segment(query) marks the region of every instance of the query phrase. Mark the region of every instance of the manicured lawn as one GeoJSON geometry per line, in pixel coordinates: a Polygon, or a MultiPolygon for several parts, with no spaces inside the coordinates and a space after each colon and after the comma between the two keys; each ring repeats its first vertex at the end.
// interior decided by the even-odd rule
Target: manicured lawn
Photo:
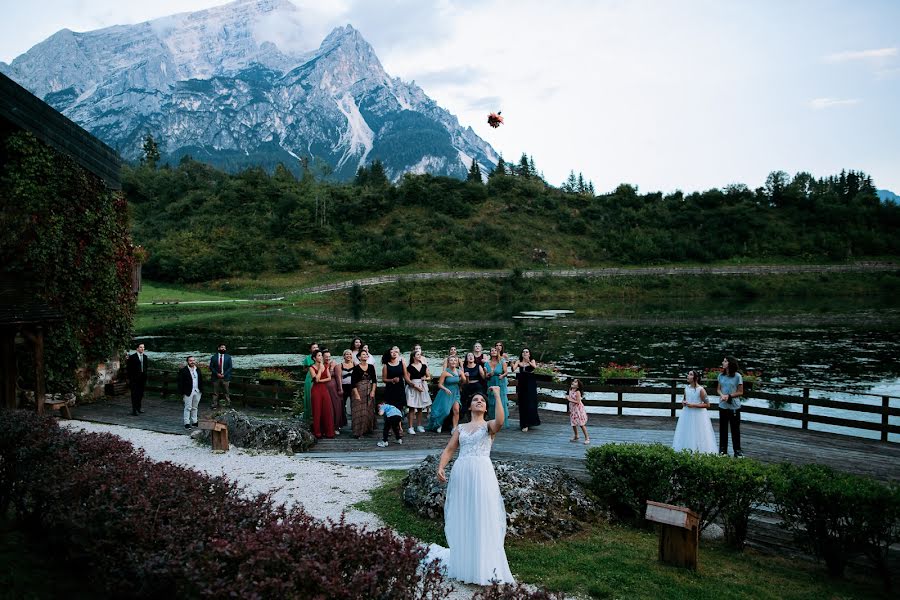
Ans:
{"type": "MultiPolygon", "coordinates": [[[[750,550],[740,553],[714,542],[701,542],[699,571],[695,573],[659,564],[656,559],[658,540],[655,532],[602,523],[598,523],[575,536],[549,542],[514,541],[507,538],[506,547],[512,571],[519,580],[548,587],[552,590],[587,598],[682,599],[686,600],[757,599],[826,599],[889,598],[882,591],[880,579],[857,576],[842,580],[828,579],[823,566],[803,560],[765,555],[750,550]]],[[[357,504],[359,509],[375,513],[395,530],[423,541],[446,545],[442,524],[420,518],[405,507],[399,494],[405,471],[388,471],[383,474],[384,485],[373,492],[371,500],[357,504]]]]}
{"type": "Polygon", "coordinates": [[[198,290],[183,285],[158,283],[144,280],[138,299],[138,303],[152,303],[200,301],[238,299],[243,297],[242,295],[198,290]]]}

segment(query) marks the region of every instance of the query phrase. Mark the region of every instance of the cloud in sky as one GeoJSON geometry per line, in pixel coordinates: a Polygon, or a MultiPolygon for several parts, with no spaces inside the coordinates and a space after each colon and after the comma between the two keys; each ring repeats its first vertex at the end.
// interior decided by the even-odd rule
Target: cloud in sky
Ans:
{"type": "Polygon", "coordinates": [[[847,51],[829,54],[825,58],[826,62],[836,63],[854,61],[871,61],[873,60],[880,61],[898,56],[899,52],[897,47],[887,47],[883,48],[855,51],[847,51]]]}
{"type": "Polygon", "coordinates": [[[862,100],[857,98],[846,99],[826,98],[819,98],[813,99],[810,103],[811,108],[817,110],[861,104],[862,100]]]}

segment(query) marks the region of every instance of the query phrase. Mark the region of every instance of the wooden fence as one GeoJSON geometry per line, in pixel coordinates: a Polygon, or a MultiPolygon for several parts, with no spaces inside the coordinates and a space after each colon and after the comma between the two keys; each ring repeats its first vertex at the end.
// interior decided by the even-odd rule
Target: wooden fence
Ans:
{"type": "MultiPolygon", "coordinates": [[[[891,406],[891,400],[900,405],[900,397],[862,393],[825,387],[813,388],[766,382],[756,382],[751,390],[745,390],[745,400],[757,399],[771,402],[769,407],[754,406],[744,403],[741,409],[743,413],[761,415],[799,422],[800,428],[806,430],[813,423],[879,432],[881,442],[889,442],[889,434],[900,434],[900,425],[890,424],[890,417],[900,417],[900,407],[891,406]],[[811,413],[811,407],[841,410],[860,415],[869,414],[880,415],[880,420],[868,420],[811,413]],[[848,394],[866,399],[877,399],[875,403],[853,402],[816,397],[823,393],[835,393],[848,394]],[[788,406],[797,406],[799,410],[788,410],[788,406]]],[[[615,385],[592,383],[585,384],[585,392],[613,394],[615,399],[584,399],[584,405],[594,407],[615,408],[618,416],[632,409],[648,409],[668,412],[673,419],[681,405],[684,383],[682,379],[646,379],[639,385],[615,385]],[[659,400],[627,398],[634,395],[647,396],[660,396],[659,400]]],[[[234,376],[230,385],[231,402],[244,406],[287,407],[292,401],[296,390],[303,387],[303,382],[260,384],[253,378],[234,376]]],[[[164,396],[177,395],[177,372],[151,369],[146,389],[164,396]]],[[[538,381],[538,402],[565,406],[567,402],[564,397],[549,395],[548,391],[568,391],[568,384],[549,381],[538,381]]],[[[516,400],[515,380],[510,378],[509,400],[516,400]]],[[[716,396],[715,384],[705,387],[709,396],[716,396]]],[[[432,398],[437,391],[437,384],[431,384],[432,398]]],[[[718,410],[716,403],[712,402],[711,410],[718,410]]],[[[207,386],[206,393],[211,393],[211,386],[207,386]]]]}

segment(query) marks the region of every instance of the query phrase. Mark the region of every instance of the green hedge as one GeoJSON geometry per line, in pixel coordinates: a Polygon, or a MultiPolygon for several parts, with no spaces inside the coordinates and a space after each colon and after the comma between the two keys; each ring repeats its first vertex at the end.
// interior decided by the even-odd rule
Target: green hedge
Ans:
{"type": "Polygon", "coordinates": [[[848,561],[856,555],[866,555],[889,586],[890,580],[887,558],[890,545],[900,540],[900,484],[885,485],[868,478],[842,473],[821,465],[807,465],[799,466],[783,464],[770,469],[770,486],[775,504],[784,526],[794,533],[795,539],[816,556],[825,561],[829,574],[837,576],[842,575],[848,561]]]}
{"type": "Polygon", "coordinates": [[[741,549],[746,541],[749,518],[753,509],[762,504],[772,504],[782,520],[782,526],[792,532],[800,545],[825,562],[830,573],[840,576],[851,557],[865,555],[890,587],[891,577],[887,559],[890,546],[900,540],[900,484],[886,484],[864,477],[842,473],[821,465],[765,465],[755,460],[677,451],[663,445],[608,444],[589,449],[586,458],[593,491],[618,517],[643,527],[646,501],[651,500],[685,506],[701,515],[701,530],[714,520],[722,523],[727,543],[741,549]]]}

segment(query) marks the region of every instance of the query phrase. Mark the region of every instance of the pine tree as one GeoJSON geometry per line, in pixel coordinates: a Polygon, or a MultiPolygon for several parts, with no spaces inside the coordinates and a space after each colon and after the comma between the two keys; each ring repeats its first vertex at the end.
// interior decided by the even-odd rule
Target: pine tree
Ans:
{"type": "Polygon", "coordinates": [[[382,187],[388,185],[388,179],[386,175],[383,163],[378,159],[374,159],[370,165],[369,180],[370,185],[382,187]]]}
{"type": "Polygon", "coordinates": [[[478,164],[477,160],[473,159],[472,164],[468,172],[466,180],[468,182],[472,182],[483,183],[481,170],[478,164]]]}
{"type": "Polygon", "coordinates": [[[505,164],[504,160],[502,156],[500,156],[497,165],[493,168],[489,174],[489,179],[500,176],[505,176],[507,173],[505,164]]]}
{"type": "Polygon", "coordinates": [[[155,169],[161,157],[157,144],[153,137],[148,133],[144,139],[142,149],[143,153],[142,164],[148,165],[151,169],[155,169]]]}
{"type": "Polygon", "coordinates": [[[570,170],[570,173],[566,180],[562,186],[563,191],[567,193],[572,193],[576,192],[577,180],[573,170],[570,170]]]}
{"type": "Polygon", "coordinates": [[[576,189],[577,193],[581,194],[585,193],[586,189],[583,175],[580,171],[577,178],[577,184],[576,189]]]}
{"type": "Polygon", "coordinates": [[[516,170],[517,174],[521,177],[530,178],[531,174],[528,157],[524,152],[520,159],[518,167],[516,170]]]}

